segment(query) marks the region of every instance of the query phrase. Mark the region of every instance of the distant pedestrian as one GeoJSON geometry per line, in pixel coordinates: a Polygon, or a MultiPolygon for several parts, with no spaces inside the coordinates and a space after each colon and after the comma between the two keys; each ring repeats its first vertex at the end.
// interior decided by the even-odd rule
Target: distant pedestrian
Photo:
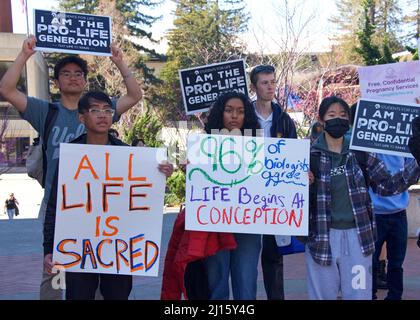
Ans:
{"type": "Polygon", "coordinates": [[[18,200],[15,198],[13,193],[10,193],[9,197],[5,202],[5,207],[4,207],[7,212],[9,219],[9,220],[13,220],[14,216],[17,215],[18,215],[18,209],[17,205],[19,204],[18,200]]]}

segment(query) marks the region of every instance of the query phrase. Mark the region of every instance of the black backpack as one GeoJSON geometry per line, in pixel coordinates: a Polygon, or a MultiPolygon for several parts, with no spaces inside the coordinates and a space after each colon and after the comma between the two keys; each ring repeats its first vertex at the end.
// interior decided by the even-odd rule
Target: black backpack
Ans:
{"type": "Polygon", "coordinates": [[[49,103],[49,108],[44,126],[44,133],[42,139],[40,135],[34,139],[33,144],[29,147],[28,155],[26,161],[26,165],[28,176],[35,179],[40,183],[43,188],[45,187],[45,183],[47,168],[47,158],[46,154],[47,146],[47,142],[51,131],[57,117],[58,113],[58,107],[52,103],[49,103]],[[46,143],[42,143],[45,141],[46,143]]]}

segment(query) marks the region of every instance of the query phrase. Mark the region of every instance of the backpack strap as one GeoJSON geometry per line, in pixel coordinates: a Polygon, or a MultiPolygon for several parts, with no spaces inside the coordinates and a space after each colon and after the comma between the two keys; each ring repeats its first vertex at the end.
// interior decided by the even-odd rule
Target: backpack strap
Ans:
{"type": "Polygon", "coordinates": [[[356,150],[352,151],[354,152],[356,159],[361,169],[365,180],[366,186],[368,188],[369,188],[370,182],[370,180],[367,168],[368,154],[367,152],[356,150]]]}
{"type": "MultiPolygon", "coordinates": [[[[363,174],[367,188],[370,184],[369,174],[367,169],[368,153],[363,151],[353,150],[353,152],[355,155],[357,161],[363,173],[363,174]]],[[[319,176],[320,154],[317,152],[311,152],[310,157],[310,169],[311,171],[314,175],[315,179],[318,179],[320,175],[319,176]]]]}
{"type": "Polygon", "coordinates": [[[43,139],[42,143],[43,163],[43,168],[42,187],[45,187],[45,183],[47,168],[47,153],[46,155],[48,141],[50,133],[57,117],[58,113],[58,108],[55,104],[51,103],[49,103],[49,108],[45,122],[44,129],[43,139]]]}

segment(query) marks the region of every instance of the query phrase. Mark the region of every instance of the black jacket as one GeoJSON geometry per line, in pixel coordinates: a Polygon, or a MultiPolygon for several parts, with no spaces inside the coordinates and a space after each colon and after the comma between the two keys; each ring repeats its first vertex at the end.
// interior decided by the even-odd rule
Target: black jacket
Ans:
{"type": "Polygon", "coordinates": [[[288,113],[283,111],[279,104],[272,102],[271,104],[273,113],[273,117],[272,124],[270,131],[271,133],[271,137],[278,138],[297,138],[297,134],[296,129],[294,122],[290,117],[288,113]]]}
{"type": "MultiPolygon", "coordinates": [[[[53,252],[54,238],[55,227],[56,211],[57,196],[58,178],[58,170],[57,168],[47,206],[44,224],[43,231],[44,240],[43,242],[44,252],[44,256],[53,252]]],[[[115,139],[112,135],[108,135],[110,145],[121,146],[129,146],[120,140],[116,138],[115,139]]],[[[78,144],[86,144],[87,137],[85,133],[74,140],[69,143],[78,144]]]]}

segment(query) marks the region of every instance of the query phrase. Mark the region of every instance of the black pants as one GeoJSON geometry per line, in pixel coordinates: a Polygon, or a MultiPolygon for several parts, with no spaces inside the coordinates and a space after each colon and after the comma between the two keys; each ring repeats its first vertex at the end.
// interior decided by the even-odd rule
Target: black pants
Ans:
{"type": "Polygon", "coordinates": [[[403,263],[406,255],[408,231],[407,228],[407,219],[406,210],[401,211],[393,214],[375,214],[377,229],[377,239],[375,243],[376,250],[373,259],[373,293],[375,294],[377,290],[376,277],[378,272],[379,258],[383,244],[386,240],[387,256],[388,263],[387,266],[387,279],[388,293],[385,299],[388,300],[401,300],[403,292],[403,263]]]}
{"type": "Polygon", "coordinates": [[[274,235],[263,235],[263,243],[261,260],[262,264],[263,275],[264,285],[268,300],[284,300],[283,260],[283,256],[277,252],[277,246],[276,241],[274,235]]]}
{"type": "Polygon", "coordinates": [[[100,290],[105,300],[128,300],[128,298],[132,289],[132,275],[126,275],[103,274],[87,273],[80,273],[66,272],[66,300],[94,300],[96,291],[100,282],[100,290]]]}
{"type": "Polygon", "coordinates": [[[209,300],[208,277],[207,272],[205,264],[204,259],[199,260],[188,263],[185,272],[184,279],[184,283],[186,290],[187,296],[189,300],[209,300]]]}

